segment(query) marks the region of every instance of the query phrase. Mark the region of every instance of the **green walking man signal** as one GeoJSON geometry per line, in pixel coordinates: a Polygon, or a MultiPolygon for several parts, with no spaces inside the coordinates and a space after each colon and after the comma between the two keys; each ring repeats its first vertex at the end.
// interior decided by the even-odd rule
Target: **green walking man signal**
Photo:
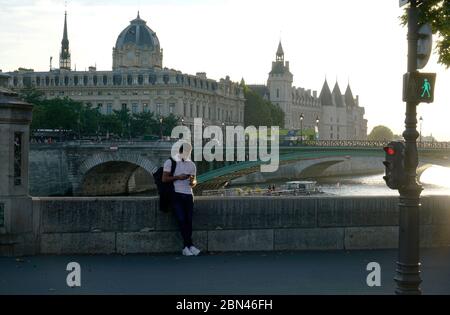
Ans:
{"type": "Polygon", "coordinates": [[[426,77],[423,82],[422,87],[423,92],[421,96],[423,98],[425,95],[426,93],[428,98],[431,98],[430,89],[431,89],[431,85],[428,80],[426,77]]]}
{"type": "Polygon", "coordinates": [[[407,102],[420,103],[430,103],[434,102],[434,93],[436,78],[436,73],[424,73],[414,72],[412,73],[408,73],[404,75],[403,101],[407,102]]]}

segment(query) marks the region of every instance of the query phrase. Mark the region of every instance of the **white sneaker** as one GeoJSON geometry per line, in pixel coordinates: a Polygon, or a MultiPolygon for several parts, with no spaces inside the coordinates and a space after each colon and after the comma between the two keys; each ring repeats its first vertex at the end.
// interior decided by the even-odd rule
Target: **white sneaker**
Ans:
{"type": "Polygon", "coordinates": [[[199,255],[201,251],[197,248],[195,246],[191,246],[189,249],[189,250],[193,255],[197,256],[199,255]]]}
{"type": "Polygon", "coordinates": [[[185,247],[182,251],[182,255],[185,256],[194,256],[194,255],[190,250],[188,247],[185,247]]]}

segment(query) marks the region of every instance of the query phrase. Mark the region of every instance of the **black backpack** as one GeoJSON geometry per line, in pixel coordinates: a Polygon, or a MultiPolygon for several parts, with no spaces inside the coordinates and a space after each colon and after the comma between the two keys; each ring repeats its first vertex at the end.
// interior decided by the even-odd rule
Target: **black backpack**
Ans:
{"type": "MultiPolygon", "coordinates": [[[[161,166],[153,175],[155,184],[156,184],[158,190],[160,202],[160,211],[165,212],[169,212],[173,209],[172,202],[174,191],[174,186],[173,182],[169,183],[163,183],[162,178],[164,170],[161,166]]],[[[170,156],[171,164],[171,170],[170,174],[173,176],[177,165],[176,161],[170,156]]]]}

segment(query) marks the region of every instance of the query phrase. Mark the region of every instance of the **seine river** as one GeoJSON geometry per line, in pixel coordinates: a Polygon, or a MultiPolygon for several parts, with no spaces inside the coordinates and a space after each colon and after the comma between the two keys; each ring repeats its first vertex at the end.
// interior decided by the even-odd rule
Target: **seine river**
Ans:
{"type": "MultiPolygon", "coordinates": [[[[351,177],[329,178],[318,180],[318,184],[324,192],[336,195],[347,196],[389,195],[398,195],[398,192],[390,189],[388,189],[383,179],[384,174],[378,174],[380,175],[369,176],[351,177]]],[[[422,195],[450,195],[450,168],[446,168],[438,166],[434,166],[423,172],[421,179],[424,189],[422,195]]]]}
{"type": "MultiPolygon", "coordinates": [[[[386,195],[394,195],[398,196],[398,191],[389,189],[386,185],[383,179],[384,174],[378,174],[380,175],[361,176],[331,177],[316,179],[310,179],[316,181],[320,189],[324,192],[330,195],[349,196],[363,196],[386,195]]],[[[448,168],[437,166],[433,166],[425,171],[421,177],[421,182],[424,188],[422,195],[450,195],[450,168],[448,168]]],[[[269,184],[246,185],[234,186],[235,187],[246,187],[266,189],[269,184]]],[[[277,181],[279,182],[271,183],[278,187],[286,182],[277,181]]]]}

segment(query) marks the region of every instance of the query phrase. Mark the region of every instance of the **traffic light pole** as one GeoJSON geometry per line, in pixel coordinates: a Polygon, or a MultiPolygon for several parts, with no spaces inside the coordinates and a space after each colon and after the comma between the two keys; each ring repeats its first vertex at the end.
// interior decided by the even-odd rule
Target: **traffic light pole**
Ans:
{"type": "MultiPolygon", "coordinates": [[[[412,102],[406,102],[406,117],[405,124],[406,128],[403,134],[405,141],[405,158],[404,165],[407,179],[404,187],[399,190],[400,194],[399,209],[399,250],[395,280],[397,284],[396,294],[405,295],[416,295],[421,294],[420,285],[422,281],[420,276],[419,227],[420,195],[422,191],[422,187],[417,180],[418,153],[417,148],[417,139],[419,136],[417,129],[417,107],[418,103],[412,102]]],[[[408,73],[417,72],[418,9],[417,6],[417,0],[411,0],[408,12],[408,73]]]]}

